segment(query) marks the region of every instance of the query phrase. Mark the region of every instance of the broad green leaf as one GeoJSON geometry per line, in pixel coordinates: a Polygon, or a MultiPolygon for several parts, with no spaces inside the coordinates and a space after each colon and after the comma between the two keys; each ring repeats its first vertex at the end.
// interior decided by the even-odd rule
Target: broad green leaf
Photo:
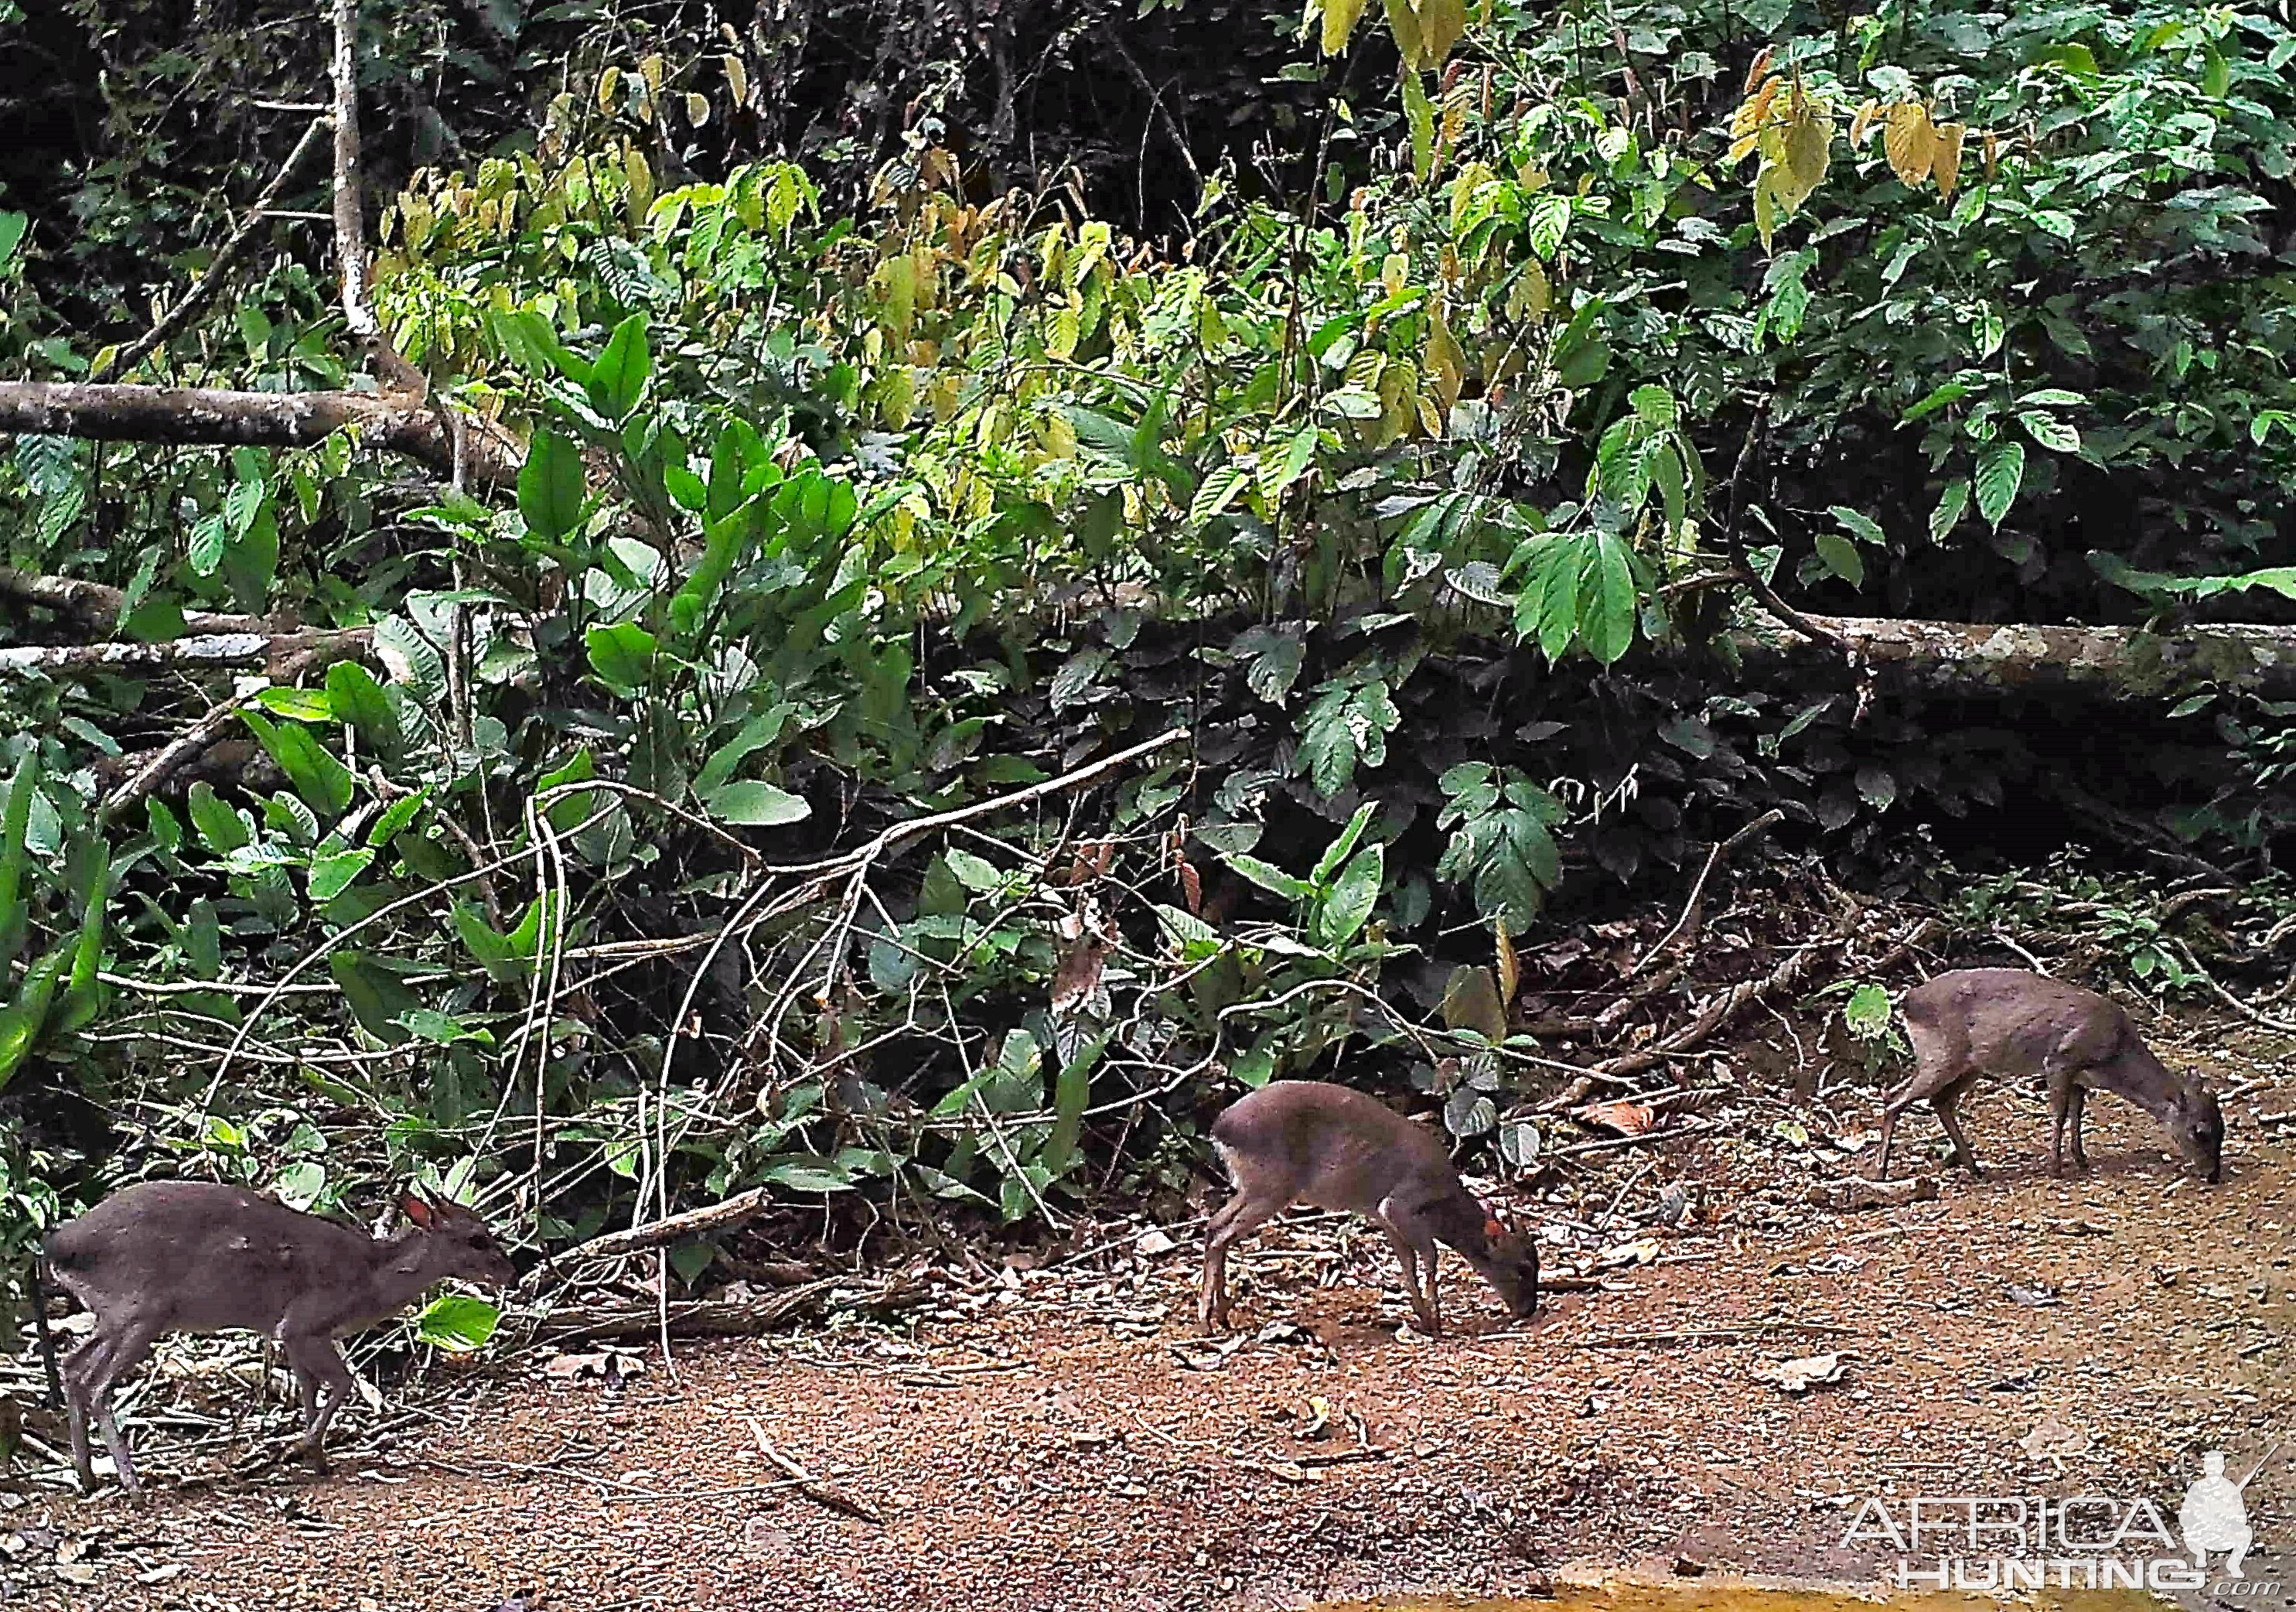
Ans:
{"type": "Polygon", "coordinates": [[[786,701],[749,719],[734,736],[711,751],[693,781],[696,796],[707,798],[733,777],[748,756],[775,743],[797,706],[786,701]]]}
{"type": "Polygon", "coordinates": [[[11,964],[28,926],[28,905],[20,897],[21,877],[29,858],[29,838],[33,797],[37,794],[40,768],[37,744],[27,747],[13,775],[4,808],[0,808],[0,970],[11,964]]]}
{"type": "Polygon", "coordinates": [[[1349,861],[1327,896],[1317,905],[1313,922],[1313,938],[1327,950],[1336,951],[1351,942],[1367,923],[1381,891],[1384,876],[1383,847],[1376,843],[1365,846],[1349,861]]]}
{"type": "Polygon", "coordinates": [[[551,543],[562,542],[581,522],[586,490],[585,473],[580,449],[571,439],[545,427],[535,432],[518,477],[518,505],[529,533],[551,543]]]}
{"type": "Polygon", "coordinates": [[[1191,505],[1188,518],[1191,525],[1201,527],[1224,512],[1249,482],[1248,473],[1241,466],[1232,463],[1211,471],[1201,482],[1191,505]]]}
{"type": "Polygon", "coordinates": [[[1314,887],[1307,881],[1292,876],[1259,859],[1242,853],[1233,853],[1223,858],[1229,867],[1244,878],[1263,889],[1293,902],[1303,901],[1314,892],[1314,887]]]}
{"type": "Polygon", "coordinates": [[[396,975],[373,958],[354,950],[339,950],[329,954],[329,969],[358,1024],[379,1040],[392,1047],[407,1041],[409,1032],[398,1022],[403,1015],[422,1006],[422,1002],[400,983],[396,975]]]}
{"type": "Polygon", "coordinates": [[[2070,423],[2040,410],[2024,410],[2018,415],[2019,421],[2040,445],[2058,453],[2078,453],[2082,446],[2079,430],[2070,423]]]}
{"type": "Polygon", "coordinates": [[[331,724],[336,720],[333,704],[325,690],[287,687],[273,687],[258,690],[254,702],[270,713],[293,720],[316,724],[331,724]]]}
{"type": "Polygon", "coordinates": [[[1956,479],[1945,488],[1929,519],[1928,529],[1931,542],[1941,545],[1959,522],[1967,509],[1971,496],[1971,483],[1965,479],[1956,479]]]}
{"type": "Polygon", "coordinates": [[[1377,802],[1366,802],[1354,813],[1349,821],[1320,858],[1310,876],[1310,883],[1316,886],[1326,885],[1332,874],[1353,851],[1378,810],[1377,802]]]}
{"type": "Polygon", "coordinates": [[[1594,586],[1582,608],[1578,630],[1590,654],[1605,665],[1617,662],[1631,646],[1636,613],[1636,595],[1630,558],[1622,539],[1607,530],[1597,535],[1591,580],[1594,586]]]}
{"type": "Polygon", "coordinates": [[[1891,1017],[1891,1008],[1886,987],[1873,982],[1863,982],[1857,985],[1845,1003],[1842,1012],[1844,1023],[1853,1034],[1868,1040],[1879,1039],[1888,1032],[1891,1017]]]}
{"type": "Polygon", "coordinates": [[[304,803],[323,818],[339,816],[350,806],[357,787],[354,776],[344,763],[325,750],[307,728],[299,725],[280,726],[243,709],[239,716],[285,775],[304,803]]]}
{"type": "Polygon", "coordinates": [[[400,797],[390,803],[368,828],[365,842],[371,847],[380,848],[386,845],[413,823],[430,800],[430,787],[426,785],[423,789],[400,797]]]}
{"type": "Polygon", "coordinates": [[[1835,532],[1820,530],[1813,535],[1813,543],[1818,558],[1833,574],[1856,588],[1862,588],[1865,574],[1862,556],[1853,542],[1835,532]]]}
{"type": "Polygon", "coordinates": [[[29,215],[20,211],[0,210],[0,272],[4,272],[13,259],[29,226],[29,215]]]}
{"type": "Polygon", "coordinates": [[[2019,493],[2024,471],[2025,456],[2022,446],[2012,440],[1989,445],[1980,456],[1974,479],[1975,495],[1979,511],[1990,526],[1997,529],[2019,493]]]}
{"type": "Polygon", "coordinates": [[[618,325],[591,371],[585,388],[594,407],[609,421],[619,422],[630,414],[643,391],[652,369],[646,317],[634,312],[618,325]]]}
{"type": "Polygon", "coordinates": [[[361,847],[313,857],[308,876],[308,896],[314,903],[322,904],[332,900],[349,885],[374,859],[377,853],[373,849],[361,847]]]}
{"type": "Polygon", "coordinates": [[[0,1090],[4,1090],[40,1040],[47,1024],[49,1009],[69,959],[69,950],[60,946],[26,971],[12,999],[0,1011],[0,1090]]]}
{"type": "Polygon", "coordinates": [[[651,678],[657,645],[654,636],[632,621],[589,628],[586,634],[586,646],[590,666],[602,681],[619,694],[633,695],[644,690],[651,678]]]}
{"type": "Polygon", "coordinates": [[[723,785],[706,798],[710,815],[730,824],[755,827],[780,826],[800,821],[811,815],[810,803],[802,797],[758,780],[738,780],[723,785]]]}
{"type": "Polygon", "coordinates": [[[475,1296],[448,1294],[434,1299],[417,1315],[416,1332],[422,1343],[452,1353],[470,1353],[483,1347],[495,1334],[502,1318],[498,1307],[475,1296]]]}
{"type": "Polygon", "coordinates": [[[1886,534],[1883,529],[1869,516],[1841,506],[1829,506],[1828,512],[1843,529],[1859,540],[1878,545],[1886,544],[1886,534]]]}
{"type": "Polygon", "coordinates": [[[386,755],[395,755],[403,746],[403,734],[389,697],[366,668],[356,662],[340,660],[328,669],[324,688],[333,719],[352,727],[361,743],[386,755]]]}
{"type": "Polygon", "coordinates": [[[193,782],[187,794],[187,809],[202,842],[212,853],[221,858],[244,847],[251,842],[251,834],[241,814],[219,798],[210,785],[203,780],[193,782]]]}

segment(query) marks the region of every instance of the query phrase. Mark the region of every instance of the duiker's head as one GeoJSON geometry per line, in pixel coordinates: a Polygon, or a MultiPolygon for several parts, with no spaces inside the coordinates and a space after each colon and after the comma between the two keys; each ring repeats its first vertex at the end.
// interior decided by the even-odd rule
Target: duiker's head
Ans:
{"type": "Polygon", "coordinates": [[[417,1191],[403,1195],[399,1206],[409,1221],[433,1240],[439,1276],[460,1278],[496,1288],[511,1286],[518,1273],[481,1217],[455,1203],[433,1199],[417,1191]]]}
{"type": "Polygon", "coordinates": [[[2222,1114],[2217,1097],[2198,1086],[2180,1086],[2171,1099],[2164,1123],[2178,1152],[2212,1183],[2221,1180],[2221,1155],[2224,1130],[2222,1114]]]}
{"type": "Polygon", "coordinates": [[[1486,1216],[1483,1226],[1486,1251],[1483,1262],[1479,1262],[1480,1271],[1488,1279],[1516,1318],[1527,1317],[1536,1310],[1538,1299],[1538,1262],[1536,1244],[1494,1216],[1486,1216]]]}

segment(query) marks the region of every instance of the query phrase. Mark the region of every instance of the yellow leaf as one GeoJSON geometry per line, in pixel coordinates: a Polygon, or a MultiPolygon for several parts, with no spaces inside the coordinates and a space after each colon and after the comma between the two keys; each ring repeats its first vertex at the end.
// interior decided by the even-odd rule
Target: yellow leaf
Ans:
{"type": "Polygon", "coordinates": [[[1726,161],[1727,166],[1734,167],[1754,152],[1760,136],[1750,134],[1740,137],[1734,141],[1728,151],[1726,161]]]}
{"type": "Polygon", "coordinates": [[[1054,314],[1046,338],[1046,351],[1054,358],[1065,361],[1073,357],[1080,334],[1080,314],[1077,308],[1072,306],[1061,308],[1054,314]]]}
{"type": "Polygon", "coordinates": [[[624,169],[628,188],[628,213],[633,227],[642,225],[655,192],[655,179],[644,155],[634,144],[624,147],[624,169]]]}
{"type": "Polygon", "coordinates": [[[1381,276],[1383,288],[1390,296],[1399,294],[1408,282],[1410,260],[1406,255],[1398,252],[1388,254],[1382,265],[1381,276]]]}
{"type": "Polygon", "coordinates": [[[1360,17],[1366,7],[1369,0],[1323,0],[1322,13],[1321,49],[1325,55],[1335,55],[1344,50],[1360,17]]]}
{"type": "Polygon", "coordinates": [[[1734,137],[1757,133],[1768,119],[1783,80],[1774,77],[1764,81],[1751,90],[1734,113],[1731,132],[1734,137]]]}
{"type": "Polygon", "coordinates": [[[1994,178],[1997,170],[2000,143],[1998,134],[1988,130],[1982,137],[1982,157],[1988,182],[1994,178]]]}
{"type": "Polygon", "coordinates": [[[640,65],[640,72],[649,89],[658,95],[663,84],[666,67],[664,57],[658,53],[644,57],[640,65]]]}
{"type": "Polygon", "coordinates": [[[1743,94],[1751,98],[1761,84],[1768,71],[1773,54],[1773,47],[1765,46],[1757,55],[1750,65],[1744,85],[1743,94]]]}
{"type": "Polygon", "coordinates": [[[895,430],[906,429],[914,415],[915,401],[914,382],[906,366],[896,366],[886,373],[880,383],[878,399],[881,415],[887,424],[895,430]]]}
{"type": "Polygon", "coordinates": [[[1854,117],[1849,136],[1849,142],[1854,147],[1860,144],[1882,110],[1878,100],[1868,98],[1859,108],[1854,117]]]}
{"type": "Polygon", "coordinates": [[[710,112],[710,104],[706,95],[697,92],[688,92],[684,98],[685,107],[690,126],[698,128],[707,124],[710,112]]]}
{"type": "Polygon", "coordinates": [[[1439,308],[1432,316],[1422,367],[1428,376],[1439,406],[1439,417],[1447,417],[1462,392],[1464,376],[1464,354],[1449,328],[1442,309],[1439,308]]]}
{"type": "Polygon", "coordinates": [[[1064,414],[1054,413],[1045,417],[1040,424],[1040,431],[1047,457],[1062,461],[1072,461],[1077,455],[1078,440],[1074,426],[1064,414]]]}
{"type": "Polygon", "coordinates": [[[1829,165],[1832,127],[1830,118],[1807,113],[1788,127],[1784,143],[1784,163],[1795,192],[1791,205],[1796,208],[1822,183],[1829,165]]]}
{"type": "Polygon", "coordinates": [[[1423,53],[1428,67],[1439,66],[1464,32],[1466,19],[1464,0],[1419,0],[1416,7],[1423,53]]]}
{"type": "Polygon", "coordinates": [[[1955,122],[1935,125],[1937,144],[1932,167],[1932,174],[1942,199],[1949,201],[1957,185],[1966,133],[1964,124],[1955,122]]]}
{"type": "Polygon", "coordinates": [[[1885,151],[1890,165],[1904,185],[1916,186],[1930,176],[1936,149],[1936,136],[1926,108],[1917,103],[1900,103],[1888,108],[1884,134],[1885,151]]]}
{"type": "Polygon", "coordinates": [[[1755,221],[1766,251],[1771,250],[1775,231],[1783,213],[1775,194],[1775,185],[1780,169],[1766,166],[1758,175],[1753,189],[1753,200],[1755,221]]]}
{"type": "Polygon", "coordinates": [[[618,67],[609,66],[601,73],[596,92],[597,103],[602,111],[611,115],[619,110],[619,94],[622,74],[618,67]]]}
{"type": "Polygon", "coordinates": [[[1543,317],[1552,306],[1552,287],[1544,268],[1535,258],[1527,258],[1524,268],[1509,291],[1507,311],[1510,317],[1516,319],[1543,317]]]}
{"type": "Polygon", "coordinates": [[[1499,999],[1503,1011],[1513,1002],[1520,982],[1520,964],[1518,955],[1506,925],[1503,921],[1495,925],[1496,959],[1499,999]]]}
{"type": "Polygon", "coordinates": [[[738,56],[729,53],[722,57],[723,69],[736,105],[746,105],[750,100],[750,89],[745,65],[738,56]]]}
{"type": "Polygon", "coordinates": [[[1495,172],[1488,164],[1480,161],[1472,161],[1462,166],[1455,177],[1450,194],[1450,216],[1451,230],[1455,235],[1461,233],[1464,216],[1482,189],[1496,179],[1495,172]]]}

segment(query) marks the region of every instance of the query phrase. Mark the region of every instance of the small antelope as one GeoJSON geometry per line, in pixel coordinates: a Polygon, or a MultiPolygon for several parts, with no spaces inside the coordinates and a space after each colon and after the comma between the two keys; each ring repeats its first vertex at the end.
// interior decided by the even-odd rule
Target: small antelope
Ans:
{"type": "Polygon", "coordinates": [[[1491,1284],[1517,1318],[1530,1314],[1538,1302],[1536,1247],[1502,1225],[1464,1188],[1440,1141],[1430,1131],[1353,1089],[1321,1082],[1273,1082],[1234,1103],[1214,1123],[1210,1138],[1238,1192],[1209,1225],[1200,1295],[1200,1322],[1207,1332],[1226,1325],[1226,1257],[1228,1247],[1295,1202],[1363,1214],[1384,1230],[1398,1258],[1410,1302],[1423,1330],[1431,1337],[1441,1333],[1437,1287],[1440,1242],[1456,1249],[1491,1284]]]}
{"type": "Polygon", "coordinates": [[[2046,1077],[2053,1123],[2052,1174],[2062,1174],[2069,1131],[2073,1167],[2088,1168],[2081,1134],[2083,1106],[2090,1088],[2125,1096],[2161,1123],[2178,1150],[2213,1183],[2220,1180],[2223,1124],[2218,1101],[2195,1081],[2171,1072],[2146,1048],[2124,1008],[2099,993],[2024,969],[1983,968],[1942,974],[1906,994],[1901,1007],[1916,1061],[1915,1073],[1887,1098],[1882,1121],[1880,1177],[1888,1179],[1892,1131],[1898,1113],[1917,1099],[1927,1099],[1948,1133],[1957,1162],[1974,1176],[1982,1176],[1956,1116],[1957,1104],[1981,1075],[2046,1077]]]}
{"type": "Polygon", "coordinates": [[[41,1256],[52,1280],[94,1314],[94,1331],[62,1362],[74,1465],[84,1493],[95,1486],[86,1428],[94,1420],[129,1498],[142,1497],[127,1444],[113,1419],[111,1392],[164,1333],[263,1332],[283,1345],[304,1411],[299,1451],[316,1471],[327,1470],[322,1445],[327,1425],[353,1385],[351,1374],[333,1339],[369,1327],[406,1307],[447,1277],[505,1287],[516,1272],[481,1219],[460,1206],[410,1193],[399,1200],[410,1227],[381,1240],[242,1188],[166,1180],[128,1187],[47,1235],[41,1256]]]}

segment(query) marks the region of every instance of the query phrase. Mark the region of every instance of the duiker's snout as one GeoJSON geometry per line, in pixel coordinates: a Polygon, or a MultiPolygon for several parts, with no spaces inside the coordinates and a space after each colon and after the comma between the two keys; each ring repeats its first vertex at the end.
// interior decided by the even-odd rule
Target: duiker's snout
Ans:
{"type": "Polygon", "coordinates": [[[2171,1129],[2178,1150],[2203,1176],[2209,1184],[2220,1184],[2222,1178],[2223,1122],[2219,1102],[2212,1093],[2202,1092],[2187,1102],[2177,1105],[2171,1129]]]}

